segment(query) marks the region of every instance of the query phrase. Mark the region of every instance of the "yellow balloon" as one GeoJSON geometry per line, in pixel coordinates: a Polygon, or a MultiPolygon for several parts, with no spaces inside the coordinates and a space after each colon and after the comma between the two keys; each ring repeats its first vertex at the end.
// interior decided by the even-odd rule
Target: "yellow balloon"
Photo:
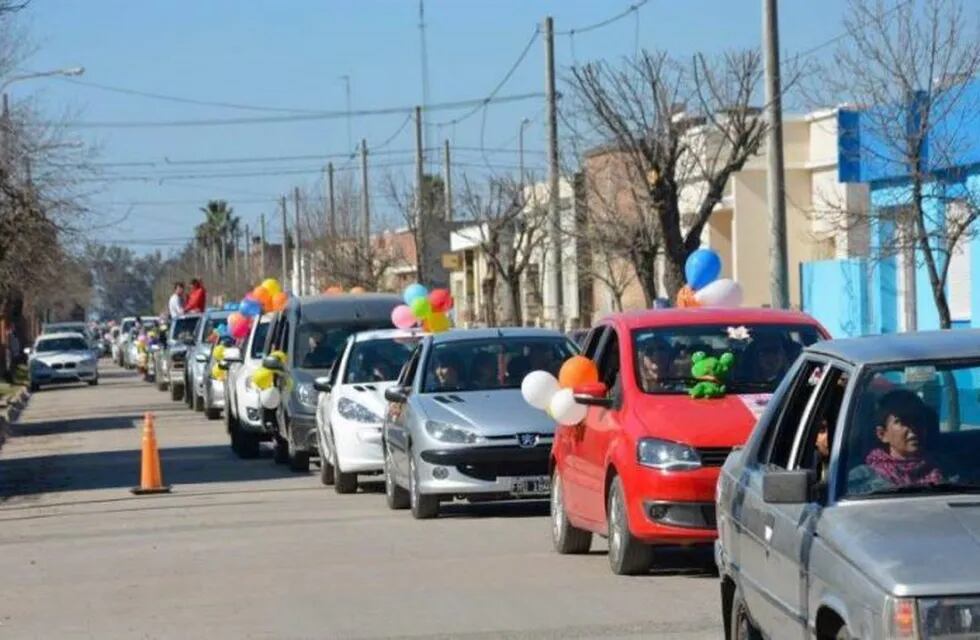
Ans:
{"type": "Polygon", "coordinates": [[[445,313],[439,312],[432,312],[425,321],[428,331],[432,333],[440,333],[446,331],[450,328],[450,322],[445,313]]]}
{"type": "Polygon", "coordinates": [[[271,370],[264,367],[260,367],[252,374],[252,382],[258,389],[263,390],[271,388],[274,383],[274,372],[271,370]]]}
{"type": "Polygon", "coordinates": [[[282,291],[279,281],[273,278],[268,278],[262,282],[260,286],[264,288],[269,292],[270,296],[274,296],[282,291]]]}
{"type": "Polygon", "coordinates": [[[214,348],[213,353],[213,358],[216,360],[223,360],[225,356],[225,345],[219,345],[214,348]]]}
{"type": "Polygon", "coordinates": [[[212,377],[216,380],[223,381],[227,373],[217,365],[213,365],[211,372],[212,377]]]}
{"type": "Polygon", "coordinates": [[[279,360],[281,364],[286,365],[287,361],[287,354],[281,350],[277,350],[270,353],[270,356],[275,358],[279,360]]]}

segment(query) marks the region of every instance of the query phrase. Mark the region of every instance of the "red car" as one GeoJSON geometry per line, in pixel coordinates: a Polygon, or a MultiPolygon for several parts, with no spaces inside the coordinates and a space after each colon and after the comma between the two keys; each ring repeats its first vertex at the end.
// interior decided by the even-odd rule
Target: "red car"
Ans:
{"type": "Polygon", "coordinates": [[[803,347],[829,336],[815,320],[806,314],[778,309],[659,309],[611,315],[590,331],[582,351],[598,365],[600,383],[576,390],[576,401],[589,406],[586,418],[579,425],[558,427],[552,450],[551,514],[554,546],[559,553],[585,553],[590,549],[593,533],[609,537],[609,562],[615,574],[634,574],[649,571],[655,545],[709,545],[716,537],[714,493],[720,469],[732,448],[744,444],[769,398],[803,347]],[[715,397],[693,399],[690,388],[706,381],[699,389],[715,397]],[[699,362],[697,380],[692,373],[693,362],[699,362]]]}

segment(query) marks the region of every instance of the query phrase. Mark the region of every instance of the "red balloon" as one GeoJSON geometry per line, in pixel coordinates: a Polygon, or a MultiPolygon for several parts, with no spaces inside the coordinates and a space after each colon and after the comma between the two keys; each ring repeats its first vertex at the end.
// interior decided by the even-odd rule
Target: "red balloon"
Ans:
{"type": "Polygon", "coordinates": [[[432,310],[436,312],[440,312],[444,313],[453,308],[453,299],[448,289],[439,289],[434,289],[429,295],[429,300],[432,310]]]}

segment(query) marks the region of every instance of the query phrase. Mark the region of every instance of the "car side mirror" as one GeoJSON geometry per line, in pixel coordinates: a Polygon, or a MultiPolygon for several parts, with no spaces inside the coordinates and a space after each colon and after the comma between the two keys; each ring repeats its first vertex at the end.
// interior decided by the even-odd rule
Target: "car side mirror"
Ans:
{"type": "Polygon", "coordinates": [[[325,377],[319,377],[315,379],[313,385],[314,389],[320,392],[331,393],[332,387],[329,377],[323,376],[325,377]]]}
{"type": "Polygon", "coordinates": [[[209,359],[209,355],[208,354],[198,353],[195,357],[195,361],[199,363],[205,364],[207,363],[209,359]]]}
{"type": "Polygon", "coordinates": [[[277,358],[272,356],[268,356],[262,359],[262,366],[268,369],[275,371],[283,371],[283,367],[282,362],[277,358]]]}
{"type": "Polygon", "coordinates": [[[403,404],[407,401],[408,395],[408,391],[406,387],[392,387],[385,390],[384,396],[387,401],[398,404],[403,404]]]}
{"type": "Polygon", "coordinates": [[[578,386],[574,390],[574,396],[576,403],[588,406],[597,406],[607,408],[613,407],[613,399],[608,396],[608,389],[604,383],[597,382],[578,386]]]}
{"type": "Polygon", "coordinates": [[[226,348],[223,359],[224,363],[242,363],[242,354],[239,348],[231,347],[230,348],[226,348]]]}
{"type": "Polygon", "coordinates": [[[763,477],[763,501],[770,504],[804,504],[812,501],[814,496],[814,490],[816,483],[816,475],[814,471],[809,469],[787,471],[767,471],[763,477]]]}

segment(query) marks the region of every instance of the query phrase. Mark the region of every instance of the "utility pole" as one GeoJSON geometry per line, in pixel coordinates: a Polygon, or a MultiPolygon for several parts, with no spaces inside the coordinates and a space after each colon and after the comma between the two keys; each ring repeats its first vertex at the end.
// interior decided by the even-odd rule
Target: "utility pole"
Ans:
{"type": "Polygon", "coordinates": [[[328,219],[331,242],[335,241],[336,237],[336,214],[335,205],[334,182],[334,167],[331,161],[327,168],[328,206],[328,219]]]}
{"type": "Polygon", "coordinates": [[[450,154],[450,144],[448,138],[444,142],[444,192],[445,214],[445,220],[448,222],[453,222],[452,184],[450,154]]]}
{"type": "MultiPolygon", "coordinates": [[[[427,108],[429,101],[429,88],[428,65],[427,50],[424,15],[424,0],[419,0],[419,21],[420,39],[422,94],[422,108],[427,108]]],[[[424,139],[425,147],[429,148],[429,134],[427,126],[424,132],[424,139]]]]}
{"type": "Polygon", "coordinates": [[[232,245],[232,251],[233,265],[232,274],[233,288],[235,285],[234,283],[240,276],[239,243],[241,234],[241,230],[235,230],[231,237],[232,245]]]}
{"type": "Polygon", "coordinates": [[[905,332],[912,332],[917,331],[917,296],[916,263],[915,223],[912,211],[903,212],[899,232],[899,236],[902,247],[901,255],[902,261],[903,301],[903,323],[905,332]]]}
{"type": "Polygon", "coordinates": [[[249,288],[253,277],[252,274],[252,251],[251,253],[252,238],[249,225],[246,224],[245,230],[244,249],[244,254],[245,258],[244,269],[245,276],[244,281],[245,286],[249,288]]]}
{"type": "Polygon", "coordinates": [[[771,303],[774,308],[784,309],[789,307],[789,297],[785,197],[785,185],[782,130],[780,67],[779,58],[778,19],[777,0],[763,0],[763,42],[765,53],[765,94],[767,118],[769,129],[767,144],[768,171],[767,176],[767,195],[770,213],[770,279],[771,303]]]}
{"type": "Polygon", "coordinates": [[[429,275],[427,248],[427,230],[426,217],[423,210],[424,206],[423,185],[424,179],[423,134],[422,111],[420,106],[415,106],[415,136],[416,142],[415,175],[415,215],[417,266],[417,281],[426,282],[429,275]]]}
{"type": "Polygon", "coordinates": [[[303,252],[301,247],[300,210],[300,192],[298,187],[294,187],[294,242],[293,267],[293,288],[297,295],[304,295],[303,258],[303,252]]]}
{"type": "Polygon", "coordinates": [[[549,15],[544,22],[545,45],[547,118],[549,177],[549,235],[551,271],[551,283],[555,302],[554,321],[559,331],[564,329],[561,229],[559,186],[559,172],[557,118],[557,97],[555,84],[554,35],[553,19],[549,15]]]}
{"type": "Polygon", "coordinates": [[[362,195],[361,201],[362,207],[363,240],[364,244],[364,252],[365,260],[368,261],[370,242],[370,211],[369,198],[367,150],[366,139],[362,139],[361,144],[361,177],[362,183],[361,187],[362,195]]]}
{"type": "Polygon", "coordinates": [[[259,279],[262,279],[266,277],[266,224],[265,215],[264,213],[260,215],[260,266],[259,279]]]}
{"type": "Polygon", "coordinates": [[[282,272],[281,274],[283,286],[288,283],[288,236],[287,207],[286,196],[281,196],[280,200],[280,204],[282,228],[282,240],[281,263],[282,272]]]}

